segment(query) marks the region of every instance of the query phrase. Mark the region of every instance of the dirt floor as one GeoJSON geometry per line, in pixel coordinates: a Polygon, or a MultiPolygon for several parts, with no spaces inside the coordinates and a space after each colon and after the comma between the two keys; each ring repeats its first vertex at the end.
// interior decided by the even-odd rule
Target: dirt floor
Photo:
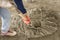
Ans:
{"type": "MultiPolygon", "coordinates": [[[[39,38],[29,38],[28,40],[60,40],[60,25],[58,26],[58,30],[54,33],[51,35],[46,36],[39,38]]],[[[11,37],[3,36],[5,37],[0,36],[0,40],[27,40],[27,39],[26,36],[25,36],[21,34],[17,35],[13,37],[11,37]]],[[[56,21],[60,21],[60,19],[58,20],[56,21]]],[[[58,22],[59,24],[60,24],[60,22],[58,22]]]]}
{"type": "MultiPolygon", "coordinates": [[[[60,0],[45,0],[47,1],[43,0],[37,0],[37,2],[35,1],[32,3],[25,3],[25,6],[28,12],[28,10],[34,8],[38,7],[36,8],[42,7],[46,7],[44,8],[51,9],[57,11],[58,11],[57,18],[58,16],[58,21],[57,19],[58,23],[58,28],[57,26],[58,30],[56,32],[50,35],[44,36],[45,37],[32,38],[27,38],[25,35],[21,34],[20,33],[13,37],[8,37],[6,36],[2,37],[4,36],[0,36],[0,40],[60,40],[60,7],[59,3],[60,5],[60,0]],[[36,3],[35,4],[35,2],[36,2],[36,3]],[[33,5],[35,6],[32,6],[33,5]],[[31,6],[31,7],[30,8],[30,6],[31,6]]],[[[11,13],[15,13],[17,12],[13,12],[11,13]]]]}

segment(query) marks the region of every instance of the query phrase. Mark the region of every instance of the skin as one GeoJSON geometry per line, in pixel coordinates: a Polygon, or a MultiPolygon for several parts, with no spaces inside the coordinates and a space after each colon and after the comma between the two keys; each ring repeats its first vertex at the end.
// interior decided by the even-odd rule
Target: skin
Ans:
{"type": "Polygon", "coordinates": [[[27,20],[29,20],[25,17],[28,16],[27,13],[24,14],[20,13],[22,14],[18,14],[22,19],[27,20]]]}

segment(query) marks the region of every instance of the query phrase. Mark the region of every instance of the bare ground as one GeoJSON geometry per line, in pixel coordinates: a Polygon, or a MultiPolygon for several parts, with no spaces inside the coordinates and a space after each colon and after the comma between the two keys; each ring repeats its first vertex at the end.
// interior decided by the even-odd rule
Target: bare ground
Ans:
{"type": "MultiPolygon", "coordinates": [[[[7,37],[7,36],[4,36],[4,37],[0,36],[0,40],[27,40],[28,39],[28,40],[60,40],[60,9],[59,8],[60,8],[60,5],[59,4],[60,4],[60,0],[55,0],[55,1],[53,0],[48,1],[48,0],[45,1],[43,0],[42,2],[40,2],[41,3],[41,6],[44,6],[47,5],[47,7],[52,9],[58,11],[59,15],[57,15],[59,19],[57,21],[58,21],[58,30],[54,33],[52,35],[44,36],[44,37],[40,37],[40,38],[26,38],[26,36],[22,34],[19,34],[13,37],[7,37]]],[[[27,7],[28,8],[29,6],[27,7]]],[[[41,0],[40,0],[41,1],[41,0]]]]}

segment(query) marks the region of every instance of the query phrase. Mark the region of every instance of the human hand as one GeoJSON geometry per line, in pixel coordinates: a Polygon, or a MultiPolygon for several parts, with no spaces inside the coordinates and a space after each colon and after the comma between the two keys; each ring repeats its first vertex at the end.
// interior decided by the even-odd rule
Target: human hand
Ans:
{"type": "Polygon", "coordinates": [[[23,19],[23,22],[27,24],[27,26],[30,22],[30,20],[29,16],[26,15],[23,19]]]}
{"type": "Polygon", "coordinates": [[[24,23],[28,25],[30,23],[30,19],[28,15],[26,14],[20,14],[20,16],[21,16],[24,23]]]}

